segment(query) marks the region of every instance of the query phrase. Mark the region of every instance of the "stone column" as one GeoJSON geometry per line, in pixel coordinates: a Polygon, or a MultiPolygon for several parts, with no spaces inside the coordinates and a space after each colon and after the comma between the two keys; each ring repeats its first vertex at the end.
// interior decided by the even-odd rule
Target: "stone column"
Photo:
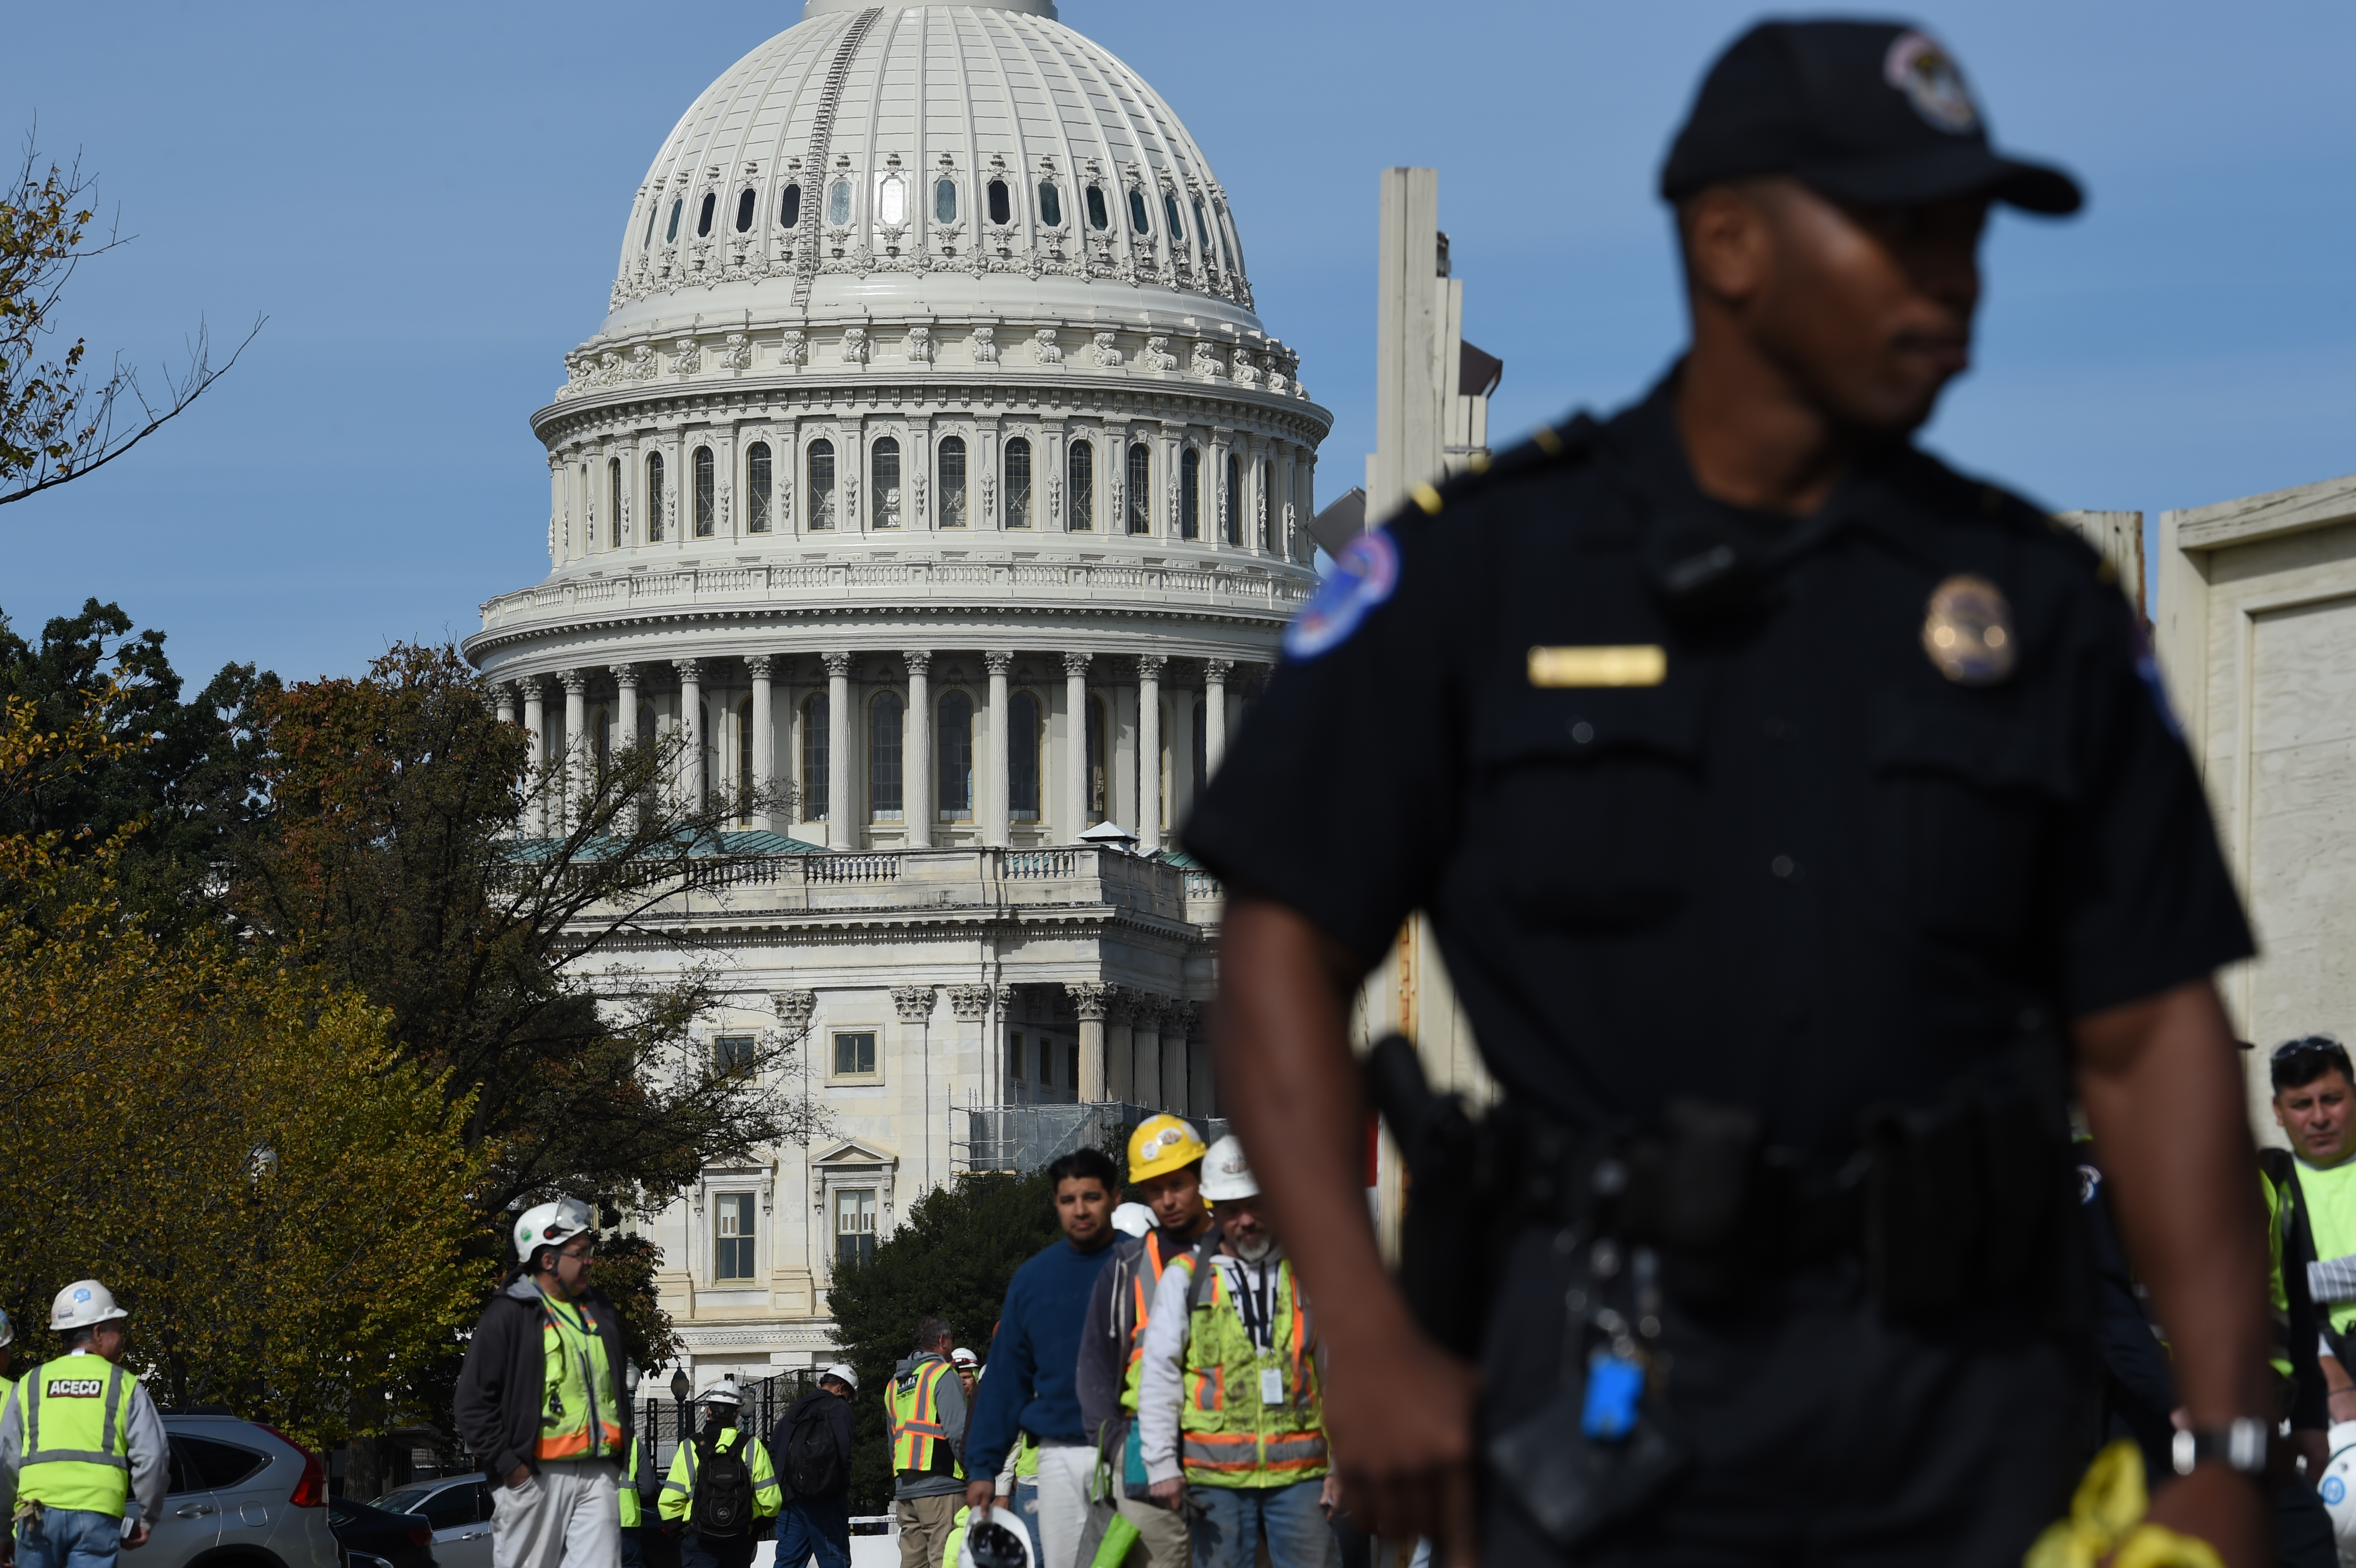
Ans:
{"type": "Polygon", "coordinates": [[[1234,667],[1232,660],[1215,659],[1206,661],[1205,667],[1205,778],[1200,783],[1205,786],[1215,774],[1223,756],[1226,737],[1226,682],[1234,667]]]}
{"type": "Polygon", "coordinates": [[[986,773],[984,843],[991,847],[1004,847],[1009,843],[1008,769],[1008,677],[1013,656],[1011,652],[986,652],[983,656],[988,675],[988,704],[989,713],[986,773]]]}
{"type": "Polygon", "coordinates": [[[830,848],[848,849],[853,847],[851,793],[851,787],[849,671],[851,655],[846,653],[828,653],[822,658],[829,679],[829,774],[828,841],[830,848]]]}
{"type": "Polygon", "coordinates": [[[1066,840],[1076,844],[1081,832],[1092,825],[1088,817],[1087,690],[1087,674],[1092,656],[1086,653],[1066,652],[1062,657],[1066,679],[1066,742],[1065,750],[1065,789],[1068,827],[1066,840]]]}
{"type": "Polygon", "coordinates": [[[903,656],[907,670],[907,707],[903,733],[903,783],[906,845],[913,848],[930,848],[936,815],[935,775],[931,750],[934,731],[928,685],[929,651],[906,651],[903,656]]]}
{"type": "MultiPolygon", "coordinates": [[[[778,1021],[778,1032],[807,1067],[815,1061],[808,1037],[816,1002],[815,990],[790,989],[772,992],[768,997],[778,1021]]],[[[823,1219],[823,1196],[818,1189],[818,1178],[809,1166],[809,1148],[806,1144],[799,1151],[806,1185],[804,1246],[802,1270],[804,1286],[813,1286],[817,1276],[822,1273],[823,1254],[817,1244],[823,1219]]],[[[777,1272],[785,1272],[784,1235],[773,1236],[772,1256],[777,1272]]],[[[822,1078],[824,1063],[817,1063],[822,1078]]],[[[781,1200],[778,1211],[786,1210],[781,1200]]]]}
{"type": "Polygon", "coordinates": [[[960,1025],[960,1035],[969,1037],[980,1062],[984,1102],[993,1106],[1004,1104],[1005,1072],[997,1060],[996,1040],[984,1039],[991,1010],[991,987],[985,985],[958,985],[946,987],[953,1013],[960,1025]]]}
{"type": "Polygon", "coordinates": [[[928,1040],[928,1023],[937,997],[937,988],[930,985],[892,987],[891,997],[902,1026],[904,1046],[903,1061],[916,1064],[916,1075],[920,1088],[921,1165],[918,1175],[920,1192],[928,1191],[948,1175],[948,1084],[945,1074],[937,1073],[928,1040]],[[939,1119],[936,1120],[934,1097],[937,1092],[944,1094],[939,1119]],[[936,1077],[943,1080],[937,1088],[936,1077]],[[937,1147],[940,1157],[936,1163],[937,1147]]]}
{"type": "Polygon", "coordinates": [[[525,815],[525,831],[529,837],[543,837],[548,829],[547,805],[550,791],[545,768],[548,754],[542,679],[535,676],[523,677],[520,683],[525,694],[524,724],[530,737],[530,752],[531,766],[525,815]]]}
{"type": "Polygon", "coordinates": [[[1214,1051],[1205,1032],[1210,1012],[1206,1007],[1194,1009],[1190,1019],[1187,1072],[1187,1102],[1190,1115],[1204,1117],[1218,1115],[1214,1051]]]}
{"type": "Polygon", "coordinates": [[[1119,987],[1108,987],[1105,1054],[1106,1058],[1105,1099],[1116,1102],[1131,1102],[1134,1097],[1134,1045],[1133,1033],[1134,997],[1119,987]]]}
{"type": "Polygon", "coordinates": [[[514,723],[516,720],[516,705],[513,686],[502,682],[495,688],[495,710],[498,720],[502,724],[514,723]]]}
{"type": "MultiPolygon", "coordinates": [[[[614,752],[618,757],[637,743],[638,673],[636,664],[623,663],[610,666],[609,672],[616,682],[617,696],[614,752]]],[[[632,805],[626,819],[629,826],[635,827],[640,816],[639,806],[632,805]]],[[[617,821],[617,828],[623,827],[623,822],[617,821]]]]}
{"type": "Polygon", "coordinates": [[[576,667],[560,671],[559,679],[565,695],[563,760],[562,781],[563,805],[562,827],[567,830],[577,825],[584,816],[589,795],[589,775],[592,759],[587,748],[585,702],[587,670],[576,667]]]}
{"type": "Polygon", "coordinates": [[[1138,769],[1140,854],[1151,857],[1162,849],[1162,739],[1160,679],[1167,662],[1165,656],[1148,655],[1138,657],[1139,707],[1138,769]]]}
{"type": "Polygon", "coordinates": [[[1165,1005],[1161,1037],[1161,1108],[1181,1115],[1200,1113],[1194,1109],[1190,1094],[1190,1050],[1189,1038],[1195,1010],[1194,1003],[1175,999],[1165,1005]]]}
{"type": "Polygon", "coordinates": [[[772,671],[774,667],[772,655],[755,655],[745,659],[752,683],[752,773],[753,826],[761,831],[774,831],[774,745],[772,671]]]}
{"type": "Polygon", "coordinates": [[[1101,1102],[1110,1098],[1107,1091],[1107,1019],[1108,986],[1095,982],[1071,982],[1065,987],[1077,1012],[1080,1063],[1077,1099],[1083,1102],[1101,1102]]]}
{"type": "Polygon", "coordinates": [[[1162,1062],[1161,1021],[1164,1004],[1161,998],[1142,996],[1132,1004],[1131,1014],[1132,1101],[1153,1110],[1166,1109],[1162,1097],[1162,1062]]]}
{"type": "Polygon", "coordinates": [[[681,683],[680,727],[684,751],[679,765],[680,788],[683,792],[685,809],[691,815],[701,811],[704,805],[703,744],[700,662],[691,658],[673,661],[681,683]]]}

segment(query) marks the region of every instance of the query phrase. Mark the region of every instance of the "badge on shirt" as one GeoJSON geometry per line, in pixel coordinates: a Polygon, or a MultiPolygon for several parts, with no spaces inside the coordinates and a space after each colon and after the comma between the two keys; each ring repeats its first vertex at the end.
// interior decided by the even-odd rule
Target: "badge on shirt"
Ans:
{"type": "Polygon", "coordinates": [[[1985,577],[1965,573],[1948,577],[1934,589],[1928,602],[1922,635],[1922,647],[1935,667],[1949,680],[1970,688],[1999,684],[2012,673],[2018,656],[2009,605],[2001,591],[1985,577]]]}
{"type": "Polygon", "coordinates": [[[1569,688],[1648,687],[1662,685],[1666,676],[1665,650],[1658,645],[1534,646],[1527,651],[1527,678],[1534,688],[1569,688]]]}
{"type": "Polygon", "coordinates": [[[1262,1405],[1280,1405],[1284,1401],[1283,1377],[1280,1370],[1276,1368],[1263,1368],[1259,1373],[1259,1395],[1262,1405]]]}
{"type": "Polygon", "coordinates": [[[1311,660],[1348,639],[1368,613],[1390,597],[1399,574],[1397,546],[1386,530],[1378,528],[1362,532],[1347,542],[1334,559],[1334,569],[1283,635],[1283,650],[1295,660],[1311,660]]]}

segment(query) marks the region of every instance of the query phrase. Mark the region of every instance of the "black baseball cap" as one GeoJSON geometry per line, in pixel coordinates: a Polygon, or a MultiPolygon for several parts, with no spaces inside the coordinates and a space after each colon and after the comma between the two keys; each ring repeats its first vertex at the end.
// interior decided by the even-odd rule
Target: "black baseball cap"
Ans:
{"type": "Polygon", "coordinates": [[[2078,210],[2084,198],[2077,181],[2058,167],[2004,156],[1989,145],[1986,122],[1953,56],[1932,35],[1906,22],[1770,19],[1742,35],[1712,64],[1661,173],[1661,193],[1676,202],[1712,184],[1760,175],[1787,174],[1829,197],[1875,204],[1907,205],[1978,191],[2029,211],[2058,216],[2078,210]]]}

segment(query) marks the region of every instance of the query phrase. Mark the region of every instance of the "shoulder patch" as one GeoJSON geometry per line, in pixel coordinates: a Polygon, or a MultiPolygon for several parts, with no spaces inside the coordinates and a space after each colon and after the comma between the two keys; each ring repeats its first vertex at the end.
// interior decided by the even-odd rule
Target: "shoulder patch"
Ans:
{"type": "Polygon", "coordinates": [[[1388,599],[1396,587],[1398,572],[1398,547],[1387,528],[1377,528],[1360,533],[1341,549],[1333,571],[1283,635],[1283,650],[1290,658],[1304,661],[1312,659],[1348,640],[1369,612],[1388,599]]]}

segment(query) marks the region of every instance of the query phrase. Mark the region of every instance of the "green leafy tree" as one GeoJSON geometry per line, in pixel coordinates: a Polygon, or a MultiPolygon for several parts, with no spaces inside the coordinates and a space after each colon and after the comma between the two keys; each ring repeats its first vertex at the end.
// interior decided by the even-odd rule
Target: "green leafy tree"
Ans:
{"type": "Polygon", "coordinates": [[[601,1239],[589,1272],[589,1281],[613,1300],[620,1317],[624,1344],[628,1360],[644,1372],[674,1360],[681,1347],[669,1315],[661,1308],[654,1277],[663,1260],[662,1250],[643,1235],[608,1235],[601,1239]]]}

